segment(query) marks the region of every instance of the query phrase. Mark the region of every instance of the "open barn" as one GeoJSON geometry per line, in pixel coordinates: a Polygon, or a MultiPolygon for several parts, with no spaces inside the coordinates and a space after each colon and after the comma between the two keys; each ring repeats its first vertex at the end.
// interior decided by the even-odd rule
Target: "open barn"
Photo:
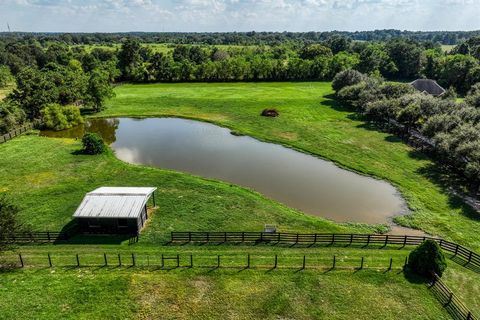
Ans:
{"type": "Polygon", "coordinates": [[[86,194],[73,216],[78,221],[78,225],[81,232],[111,234],[138,234],[143,227],[148,217],[147,212],[147,204],[151,196],[153,201],[152,205],[155,207],[155,202],[154,191],[157,189],[153,187],[101,187],[86,194]]]}

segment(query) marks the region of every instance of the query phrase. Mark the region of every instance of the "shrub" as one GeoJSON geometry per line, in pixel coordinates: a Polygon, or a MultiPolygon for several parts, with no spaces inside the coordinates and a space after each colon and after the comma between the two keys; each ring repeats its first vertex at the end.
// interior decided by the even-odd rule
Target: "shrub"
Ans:
{"type": "Polygon", "coordinates": [[[58,131],[70,128],[78,125],[84,122],[83,117],[81,116],[79,108],[75,106],[62,106],[58,104],[50,104],[41,110],[42,122],[42,127],[46,129],[50,129],[58,131]]]}
{"type": "Polygon", "coordinates": [[[25,123],[26,119],[25,112],[15,104],[4,101],[0,101],[0,134],[8,132],[25,123]]]}
{"type": "Polygon", "coordinates": [[[358,71],[349,69],[349,70],[342,71],[336,74],[332,82],[332,88],[337,92],[341,90],[341,89],[345,87],[354,85],[366,80],[366,76],[360,72],[358,71]]]}
{"type": "Polygon", "coordinates": [[[82,140],[83,148],[84,153],[93,155],[95,154],[99,154],[103,153],[105,149],[105,145],[102,139],[98,134],[92,133],[87,133],[83,136],[82,140]]]}
{"type": "Polygon", "coordinates": [[[431,277],[433,272],[434,273],[441,277],[447,266],[445,258],[441,249],[439,245],[433,240],[427,240],[422,243],[410,253],[409,258],[408,265],[407,265],[410,270],[420,275],[427,277],[431,277]]]}

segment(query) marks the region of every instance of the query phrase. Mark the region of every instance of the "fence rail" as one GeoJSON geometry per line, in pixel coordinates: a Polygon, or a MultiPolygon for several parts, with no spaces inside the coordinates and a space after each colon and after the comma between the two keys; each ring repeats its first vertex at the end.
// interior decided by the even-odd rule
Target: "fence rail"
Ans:
{"type": "Polygon", "coordinates": [[[433,291],[437,298],[452,316],[454,319],[465,320],[479,320],[448,287],[437,275],[434,275],[432,281],[429,288],[433,291]]]}
{"type": "Polygon", "coordinates": [[[245,232],[171,232],[171,242],[218,242],[222,243],[235,242],[276,243],[315,244],[361,244],[365,245],[376,244],[387,245],[391,244],[404,246],[411,245],[417,245],[428,239],[436,241],[442,249],[451,253],[456,257],[465,260],[467,264],[473,265],[480,268],[480,255],[458,244],[438,238],[417,236],[399,235],[363,234],[330,234],[320,233],[310,234],[288,233],[245,232]]]}
{"type": "Polygon", "coordinates": [[[69,240],[70,234],[66,232],[54,232],[46,231],[44,232],[28,232],[14,233],[8,236],[7,237],[4,242],[7,243],[13,243],[18,244],[36,242],[42,243],[47,242],[52,242],[64,240],[69,240]]]}
{"type": "Polygon", "coordinates": [[[28,131],[32,129],[34,125],[30,123],[26,125],[19,128],[17,128],[5,134],[1,135],[0,136],[0,144],[4,143],[28,131]]]}

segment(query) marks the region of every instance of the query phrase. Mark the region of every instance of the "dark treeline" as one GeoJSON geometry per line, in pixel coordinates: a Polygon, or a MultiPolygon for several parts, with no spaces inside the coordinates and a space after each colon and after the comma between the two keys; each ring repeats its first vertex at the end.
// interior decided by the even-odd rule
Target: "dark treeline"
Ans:
{"type": "Polygon", "coordinates": [[[410,84],[387,82],[377,77],[367,76],[355,70],[348,70],[338,74],[332,82],[338,99],[351,106],[379,127],[395,133],[415,146],[432,154],[451,181],[455,181],[454,174],[461,178],[460,182],[464,185],[474,194],[479,193],[480,181],[480,82],[473,86],[463,102],[457,102],[454,95],[447,93],[438,98],[415,91],[410,84]]]}
{"type": "Polygon", "coordinates": [[[480,31],[404,31],[392,29],[384,29],[384,30],[362,31],[349,32],[345,31],[313,32],[315,31],[305,32],[216,32],[138,32],[116,33],[39,33],[17,32],[6,32],[0,33],[0,37],[21,40],[36,39],[40,41],[60,41],[70,44],[100,44],[117,43],[131,37],[136,38],[142,42],[153,43],[196,44],[221,45],[278,45],[289,41],[304,42],[315,42],[324,41],[334,36],[342,36],[358,41],[385,41],[397,38],[411,39],[422,42],[432,42],[447,45],[454,45],[475,36],[480,36],[480,31]]]}

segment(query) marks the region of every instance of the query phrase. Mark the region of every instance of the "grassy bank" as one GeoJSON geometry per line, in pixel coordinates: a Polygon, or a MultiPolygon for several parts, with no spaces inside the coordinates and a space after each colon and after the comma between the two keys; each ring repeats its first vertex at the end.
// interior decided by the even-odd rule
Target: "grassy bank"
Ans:
{"type": "Polygon", "coordinates": [[[333,160],[340,165],[356,171],[390,181],[400,190],[413,212],[411,216],[398,218],[399,222],[407,226],[415,227],[469,246],[475,249],[480,249],[477,232],[480,227],[479,215],[456,198],[448,195],[433,163],[391,135],[379,132],[356,118],[355,114],[338,105],[332,98],[332,90],[329,83],[212,83],[125,85],[116,88],[116,97],[108,102],[108,108],[98,115],[103,117],[124,116],[177,116],[197,119],[216,123],[263,140],[276,142],[333,160]],[[280,112],[280,117],[272,119],[258,116],[263,108],[277,108],[280,112]]]}
{"type": "Polygon", "coordinates": [[[408,283],[402,274],[394,273],[339,271],[320,273],[312,271],[295,272],[289,271],[278,271],[267,273],[263,271],[249,270],[242,271],[223,269],[214,271],[197,269],[179,269],[168,271],[140,271],[132,269],[99,269],[83,268],[70,270],[58,269],[46,269],[34,271],[14,272],[4,275],[0,287],[0,308],[5,319],[27,318],[44,319],[58,318],[67,319],[90,319],[94,318],[125,319],[273,319],[283,318],[300,319],[449,319],[448,315],[423,284],[408,283]]]}

